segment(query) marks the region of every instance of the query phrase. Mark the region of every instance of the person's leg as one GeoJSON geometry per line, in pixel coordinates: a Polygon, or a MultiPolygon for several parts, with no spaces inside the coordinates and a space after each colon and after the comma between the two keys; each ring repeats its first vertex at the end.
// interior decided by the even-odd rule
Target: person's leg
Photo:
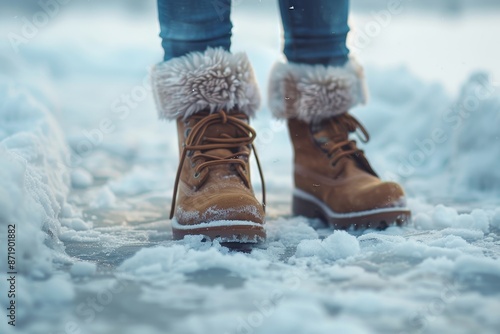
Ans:
{"type": "Polygon", "coordinates": [[[368,141],[368,134],[364,128],[348,111],[365,100],[363,70],[352,57],[348,57],[348,50],[345,43],[347,34],[348,0],[279,0],[285,33],[285,52],[288,62],[277,64],[272,70],[268,93],[270,107],[276,117],[287,119],[290,137],[294,148],[294,177],[293,214],[324,219],[336,228],[383,228],[393,224],[401,224],[409,219],[410,212],[405,205],[403,189],[395,182],[382,182],[370,165],[364,153],[350,137],[354,132],[363,133],[362,141],[368,141]]]}
{"type": "Polygon", "coordinates": [[[158,0],[162,42],[165,53],[164,60],[153,67],[151,75],[153,92],[160,119],[177,120],[177,129],[179,142],[180,160],[174,184],[170,215],[173,238],[180,239],[189,235],[202,235],[209,239],[224,242],[256,243],[265,239],[266,234],[263,226],[265,219],[265,195],[262,204],[258,201],[253,190],[249,172],[250,166],[249,160],[256,134],[247,121],[259,109],[260,99],[258,86],[248,57],[243,53],[230,53],[231,22],[230,17],[230,0],[158,0]]]}
{"type": "Polygon", "coordinates": [[[158,12],[161,32],[162,44],[165,53],[164,60],[168,60],[177,57],[183,56],[193,51],[204,52],[209,46],[214,48],[221,47],[229,52],[232,24],[230,18],[231,0],[158,0],[158,12]]]}
{"type": "Polygon", "coordinates": [[[288,60],[295,63],[318,64],[339,66],[343,65],[347,62],[349,51],[346,46],[346,37],[349,30],[348,23],[349,0],[310,0],[306,1],[294,0],[279,0],[279,5],[283,24],[285,41],[284,49],[284,53],[288,60]]]}

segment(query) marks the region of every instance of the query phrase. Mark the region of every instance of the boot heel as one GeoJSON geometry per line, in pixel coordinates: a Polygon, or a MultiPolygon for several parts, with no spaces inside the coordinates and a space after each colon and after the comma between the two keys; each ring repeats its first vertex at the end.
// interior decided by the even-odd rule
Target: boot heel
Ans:
{"type": "Polygon", "coordinates": [[[292,211],[294,216],[303,216],[309,218],[319,218],[324,220],[325,217],[321,209],[315,204],[294,194],[292,204],[292,211]]]}

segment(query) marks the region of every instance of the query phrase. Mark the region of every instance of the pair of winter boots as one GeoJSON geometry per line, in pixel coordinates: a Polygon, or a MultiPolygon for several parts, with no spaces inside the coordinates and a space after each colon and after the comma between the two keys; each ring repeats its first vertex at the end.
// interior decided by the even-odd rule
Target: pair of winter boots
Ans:
{"type": "MultiPolygon", "coordinates": [[[[260,96],[252,68],[245,54],[232,54],[221,49],[209,49],[202,53],[196,52],[158,64],[153,70],[152,77],[153,89],[160,117],[177,121],[180,162],[175,181],[171,212],[173,237],[180,240],[187,235],[203,235],[209,239],[224,242],[256,243],[265,240],[265,190],[261,167],[256,155],[264,195],[261,203],[255,196],[251,183],[249,161],[256,134],[248,122],[260,106],[260,96]]],[[[336,228],[384,228],[392,224],[400,225],[410,218],[410,212],[405,206],[404,192],[397,183],[381,181],[368,162],[363,152],[349,136],[353,132],[361,133],[363,142],[369,139],[367,131],[348,111],[365,100],[362,68],[352,58],[343,67],[279,63],[273,68],[269,84],[269,105],[275,117],[286,120],[294,152],[294,171],[293,214],[313,218],[320,218],[336,228]]]]}

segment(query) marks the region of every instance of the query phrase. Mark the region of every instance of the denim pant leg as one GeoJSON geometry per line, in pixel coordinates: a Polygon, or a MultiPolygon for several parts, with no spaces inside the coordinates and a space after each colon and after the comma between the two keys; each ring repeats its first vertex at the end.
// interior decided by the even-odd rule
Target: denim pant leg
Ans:
{"type": "Polygon", "coordinates": [[[319,64],[339,66],[343,65],[347,61],[349,51],[346,45],[346,39],[349,28],[347,23],[349,7],[349,0],[279,0],[279,4],[284,30],[285,45],[284,46],[284,54],[290,62],[313,64],[319,64]]]}
{"type": "Polygon", "coordinates": [[[221,47],[229,51],[230,48],[232,24],[230,18],[231,4],[231,0],[158,0],[158,12],[161,31],[160,36],[162,39],[162,46],[164,50],[164,60],[182,56],[194,51],[204,52],[208,47],[221,47]]]}

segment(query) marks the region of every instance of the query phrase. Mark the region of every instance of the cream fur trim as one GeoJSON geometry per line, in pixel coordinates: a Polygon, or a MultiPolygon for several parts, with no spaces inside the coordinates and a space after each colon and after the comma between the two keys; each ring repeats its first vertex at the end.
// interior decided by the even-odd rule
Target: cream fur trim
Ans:
{"type": "Polygon", "coordinates": [[[309,123],[315,122],[345,113],[351,108],[366,101],[366,92],[362,67],[352,58],[344,66],[338,67],[332,66],[286,63],[278,63],[273,67],[269,84],[269,106],[275,117],[284,119],[295,118],[309,123]]]}
{"type": "Polygon", "coordinates": [[[245,53],[232,54],[221,48],[210,48],[203,52],[193,52],[187,55],[169,60],[156,65],[152,72],[152,86],[158,111],[160,118],[171,119],[184,118],[203,110],[214,112],[222,109],[226,111],[236,108],[250,117],[254,115],[260,104],[260,95],[251,65],[245,53]]]}

